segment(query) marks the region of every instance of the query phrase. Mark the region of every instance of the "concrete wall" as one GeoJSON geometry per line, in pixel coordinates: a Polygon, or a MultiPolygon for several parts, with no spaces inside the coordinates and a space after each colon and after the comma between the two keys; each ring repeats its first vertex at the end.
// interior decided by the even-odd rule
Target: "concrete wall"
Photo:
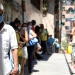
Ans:
{"type": "MultiPolygon", "coordinates": [[[[37,9],[31,4],[30,0],[25,0],[26,4],[26,17],[25,15],[26,19],[25,17],[26,21],[25,19],[26,23],[28,21],[34,20],[32,19],[36,20],[37,24],[43,23],[42,22],[42,11],[37,9]]],[[[43,0],[39,0],[41,1],[43,0]]],[[[41,3],[43,3],[42,1],[41,3]]]]}
{"type": "Polygon", "coordinates": [[[33,6],[30,1],[31,0],[25,0],[26,2],[26,17],[25,15],[26,19],[25,17],[26,21],[25,19],[26,23],[27,21],[31,21],[33,19],[37,21],[37,24],[43,23],[45,28],[47,28],[49,34],[53,36],[54,38],[54,9],[55,3],[54,5],[55,1],[56,0],[49,0],[49,7],[48,12],[46,17],[43,17],[42,14],[42,10],[43,0],[41,0],[41,10],[40,11],[33,6]]]}
{"type": "Polygon", "coordinates": [[[22,10],[21,5],[21,0],[12,0],[15,1],[13,5],[13,3],[8,3],[4,1],[3,0],[4,10],[5,8],[4,21],[7,23],[11,23],[9,22],[14,21],[15,18],[18,18],[22,23],[22,13],[21,8],[22,10]]]}

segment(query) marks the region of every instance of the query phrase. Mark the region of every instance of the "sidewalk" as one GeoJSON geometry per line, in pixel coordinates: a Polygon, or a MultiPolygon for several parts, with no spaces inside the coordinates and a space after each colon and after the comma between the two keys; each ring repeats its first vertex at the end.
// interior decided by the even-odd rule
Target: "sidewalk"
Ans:
{"type": "MultiPolygon", "coordinates": [[[[62,54],[58,53],[58,54],[55,53],[50,56],[51,55],[45,55],[43,60],[39,61],[37,65],[35,65],[34,70],[34,72],[30,75],[71,75],[69,71],[68,65],[67,65],[64,54],[62,54]]],[[[25,75],[29,75],[27,72],[27,70],[25,75]]]]}
{"type": "Polygon", "coordinates": [[[67,61],[71,74],[71,75],[75,75],[75,70],[74,66],[71,66],[71,55],[69,54],[65,54],[67,61]]]}

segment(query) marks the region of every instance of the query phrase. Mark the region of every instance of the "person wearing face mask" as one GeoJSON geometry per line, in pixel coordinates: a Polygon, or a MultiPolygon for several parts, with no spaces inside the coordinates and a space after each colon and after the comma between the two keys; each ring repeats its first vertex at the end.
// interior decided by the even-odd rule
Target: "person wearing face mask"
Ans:
{"type": "Polygon", "coordinates": [[[21,28],[21,23],[19,19],[17,18],[15,18],[14,22],[15,26],[18,30],[19,32],[21,28]]]}
{"type": "Polygon", "coordinates": [[[27,28],[27,24],[25,23],[23,23],[20,31],[20,37],[22,42],[26,42],[25,43],[22,47],[22,58],[23,56],[22,61],[22,66],[21,71],[21,75],[24,75],[24,66],[26,63],[26,61],[28,57],[27,48],[26,44],[28,41],[28,37],[27,28]]]}
{"type": "Polygon", "coordinates": [[[5,23],[4,22],[4,9],[2,3],[0,3],[0,75],[11,75],[9,74],[14,75],[18,75],[18,69],[19,71],[18,64],[18,54],[17,56],[18,52],[18,48],[17,50],[18,46],[18,43],[17,42],[15,30],[13,29],[14,28],[9,25],[5,23]],[[12,70],[12,66],[9,58],[9,50],[11,52],[13,61],[14,62],[14,66],[12,70]]]}
{"type": "MultiPolygon", "coordinates": [[[[32,65],[33,57],[35,46],[36,45],[31,46],[31,44],[30,46],[28,42],[27,46],[28,56],[28,69],[29,73],[32,73],[32,69],[33,69],[32,65]]],[[[28,41],[32,39],[32,38],[36,38],[37,36],[37,35],[31,28],[31,22],[29,22],[27,23],[28,29],[28,38],[29,40],[28,41]]]]}
{"type": "Polygon", "coordinates": [[[32,25],[31,22],[28,22],[28,29],[32,29],[32,25]]]}

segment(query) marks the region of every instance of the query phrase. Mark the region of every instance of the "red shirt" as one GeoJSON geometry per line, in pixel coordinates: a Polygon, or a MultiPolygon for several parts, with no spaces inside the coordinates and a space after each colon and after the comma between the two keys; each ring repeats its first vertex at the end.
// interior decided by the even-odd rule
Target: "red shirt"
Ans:
{"type": "Polygon", "coordinates": [[[34,27],[30,28],[34,31],[35,31],[35,28],[34,27]]]}

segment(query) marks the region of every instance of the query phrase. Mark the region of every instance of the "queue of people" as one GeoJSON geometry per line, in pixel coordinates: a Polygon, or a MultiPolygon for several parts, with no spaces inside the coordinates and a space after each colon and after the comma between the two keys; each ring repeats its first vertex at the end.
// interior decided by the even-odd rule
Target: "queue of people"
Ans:
{"type": "MultiPolygon", "coordinates": [[[[14,18],[16,19],[8,25],[9,24],[4,23],[3,17],[4,15],[4,9],[2,4],[0,4],[0,45],[1,43],[0,48],[0,59],[1,57],[0,66],[0,74],[3,75],[18,75],[18,71],[20,68],[18,64],[19,64],[18,59],[18,50],[20,46],[22,50],[22,59],[21,63],[22,61],[21,69],[19,73],[20,75],[24,75],[24,66],[28,60],[28,72],[31,73],[32,73],[32,71],[34,64],[33,66],[33,61],[37,59],[43,59],[43,55],[46,54],[48,54],[49,56],[51,49],[52,51],[52,47],[54,40],[52,37],[52,36],[51,34],[49,39],[49,37],[47,29],[44,29],[44,25],[43,24],[37,25],[36,26],[36,21],[34,20],[30,21],[32,22],[23,23],[21,26],[21,23],[19,19],[18,18],[14,18]],[[13,59],[12,62],[10,62],[11,60],[9,59],[13,59]],[[12,69],[12,64],[14,65],[12,69]],[[10,57],[10,53],[12,54],[10,57]],[[48,46],[48,50],[47,48],[48,46]],[[9,69],[8,67],[9,65],[9,69]]],[[[58,53],[58,48],[57,51],[58,53]]]]}

